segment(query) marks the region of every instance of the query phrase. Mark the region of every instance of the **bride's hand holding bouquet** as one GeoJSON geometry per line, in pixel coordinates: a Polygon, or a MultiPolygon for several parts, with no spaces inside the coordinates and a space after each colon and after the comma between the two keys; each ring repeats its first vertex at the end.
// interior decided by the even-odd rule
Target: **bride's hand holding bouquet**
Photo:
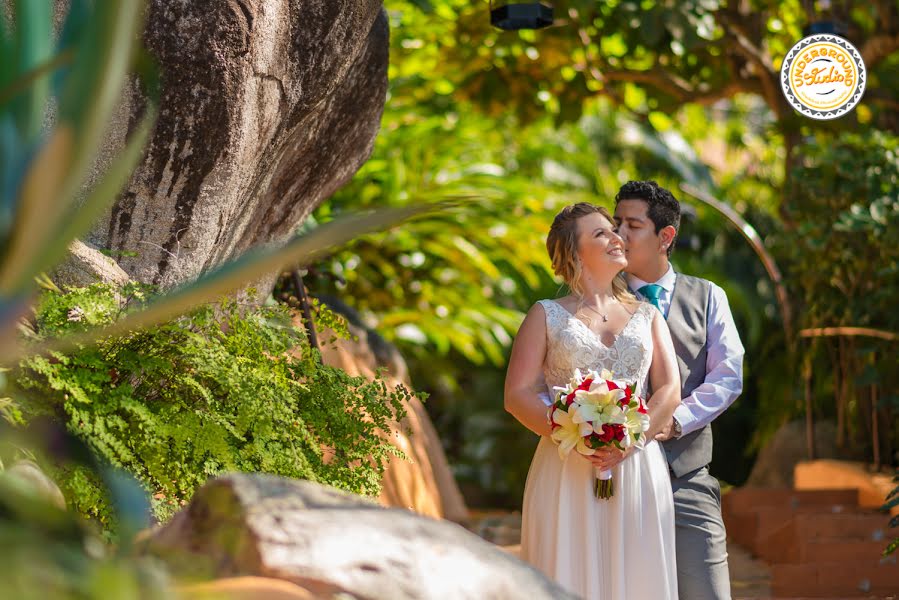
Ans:
{"type": "MultiPolygon", "coordinates": [[[[589,371],[585,375],[577,368],[568,386],[553,388],[556,394],[554,403],[546,411],[552,430],[551,438],[557,443],[560,457],[564,459],[572,449],[585,456],[591,456],[603,448],[615,448],[620,451],[625,451],[637,444],[641,444],[650,425],[650,421],[645,401],[635,394],[636,384],[614,381],[612,373],[589,371]]],[[[612,471],[595,468],[594,492],[597,498],[607,499],[613,496],[612,471]]]]}

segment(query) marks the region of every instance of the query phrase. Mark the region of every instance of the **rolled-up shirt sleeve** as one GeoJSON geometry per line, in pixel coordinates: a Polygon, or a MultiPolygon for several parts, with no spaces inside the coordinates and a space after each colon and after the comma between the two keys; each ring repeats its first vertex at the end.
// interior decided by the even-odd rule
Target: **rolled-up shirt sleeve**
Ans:
{"type": "Polygon", "coordinates": [[[744,349],[732,315],[726,295],[723,289],[713,283],[710,287],[707,321],[707,349],[706,376],[704,382],[685,398],[675,411],[674,416],[681,425],[683,435],[696,431],[709,424],[729,407],[743,391],[743,367],[744,349]]]}

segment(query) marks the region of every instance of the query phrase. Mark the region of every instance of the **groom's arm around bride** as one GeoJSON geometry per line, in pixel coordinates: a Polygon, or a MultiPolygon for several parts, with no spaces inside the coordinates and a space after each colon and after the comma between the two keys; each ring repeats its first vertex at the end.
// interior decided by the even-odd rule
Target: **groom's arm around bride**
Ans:
{"type": "Polygon", "coordinates": [[[656,306],[666,318],[673,340],[682,382],[682,401],[669,425],[655,438],[663,443],[671,474],[675,505],[678,583],[679,597],[694,600],[730,598],[725,529],[721,515],[720,488],[717,480],[707,472],[712,456],[712,436],[710,423],[727,409],[742,392],[742,364],[744,352],[724,291],[712,282],[675,272],[669,262],[680,223],[680,205],[670,192],[651,181],[630,181],[617,193],[615,214],[619,234],[626,243],[628,285],[640,297],[656,306]]]}

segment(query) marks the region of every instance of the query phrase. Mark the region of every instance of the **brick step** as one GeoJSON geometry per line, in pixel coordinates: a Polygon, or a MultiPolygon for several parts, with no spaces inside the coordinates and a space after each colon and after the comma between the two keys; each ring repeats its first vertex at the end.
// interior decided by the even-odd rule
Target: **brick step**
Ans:
{"type": "Polygon", "coordinates": [[[825,514],[801,513],[796,515],[792,522],[793,531],[799,539],[826,539],[831,538],[859,540],[881,541],[886,538],[889,515],[874,511],[864,510],[850,512],[825,514]]]}
{"type": "Polygon", "coordinates": [[[760,548],[759,556],[770,564],[790,563],[795,564],[826,563],[842,563],[858,561],[878,563],[887,544],[887,541],[845,541],[831,540],[823,541],[811,540],[779,545],[773,544],[760,548]]]}
{"type": "Polygon", "coordinates": [[[886,530],[887,518],[885,514],[868,512],[836,514],[817,514],[811,512],[796,514],[780,527],[763,536],[756,537],[755,550],[758,556],[771,563],[785,562],[789,563],[806,562],[810,556],[826,552],[821,545],[826,543],[837,544],[843,547],[851,547],[870,556],[869,548],[878,549],[873,556],[878,556],[888,539],[886,530]]]}
{"type": "Polygon", "coordinates": [[[755,554],[760,555],[763,546],[767,546],[767,539],[774,534],[784,529],[798,516],[804,515],[811,519],[817,519],[824,520],[836,516],[859,514],[856,507],[839,504],[829,505],[800,505],[796,508],[790,508],[766,506],[758,506],[741,513],[731,510],[723,511],[723,516],[728,536],[755,554]]]}
{"type": "Polygon", "coordinates": [[[859,560],[809,564],[776,564],[771,566],[771,592],[774,597],[799,597],[816,598],[829,597],[888,596],[899,594],[899,564],[894,556],[877,561],[859,560]]]}
{"type": "Polygon", "coordinates": [[[744,487],[731,490],[722,496],[722,510],[735,514],[745,513],[761,507],[779,507],[785,509],[794,509],[813,506],[829,506],[838,505],[848,508],[858,506],[859,495],[857,489],[852,488],[842,489],[798,490],[783,488],[762,488],[744,487]]]}

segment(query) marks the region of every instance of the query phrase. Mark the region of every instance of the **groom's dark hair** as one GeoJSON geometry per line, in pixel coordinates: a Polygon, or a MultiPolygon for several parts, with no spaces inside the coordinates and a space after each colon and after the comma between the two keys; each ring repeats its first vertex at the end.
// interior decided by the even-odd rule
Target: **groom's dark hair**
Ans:
{"type": "Polygon", "coordinates": [[[656,235],[666,226],[673,226],[676,232],[675,237],[667,249],[668,257],[673,250],[679,229],[681,212],[678,200],[672,195],[670,191],[660,186],[654,181],[635,181],[631,180],[622,185],[615,197],[615,205],[624,200],[642,200],[648,204],[647,215],[654,225],[656,235]]]}

